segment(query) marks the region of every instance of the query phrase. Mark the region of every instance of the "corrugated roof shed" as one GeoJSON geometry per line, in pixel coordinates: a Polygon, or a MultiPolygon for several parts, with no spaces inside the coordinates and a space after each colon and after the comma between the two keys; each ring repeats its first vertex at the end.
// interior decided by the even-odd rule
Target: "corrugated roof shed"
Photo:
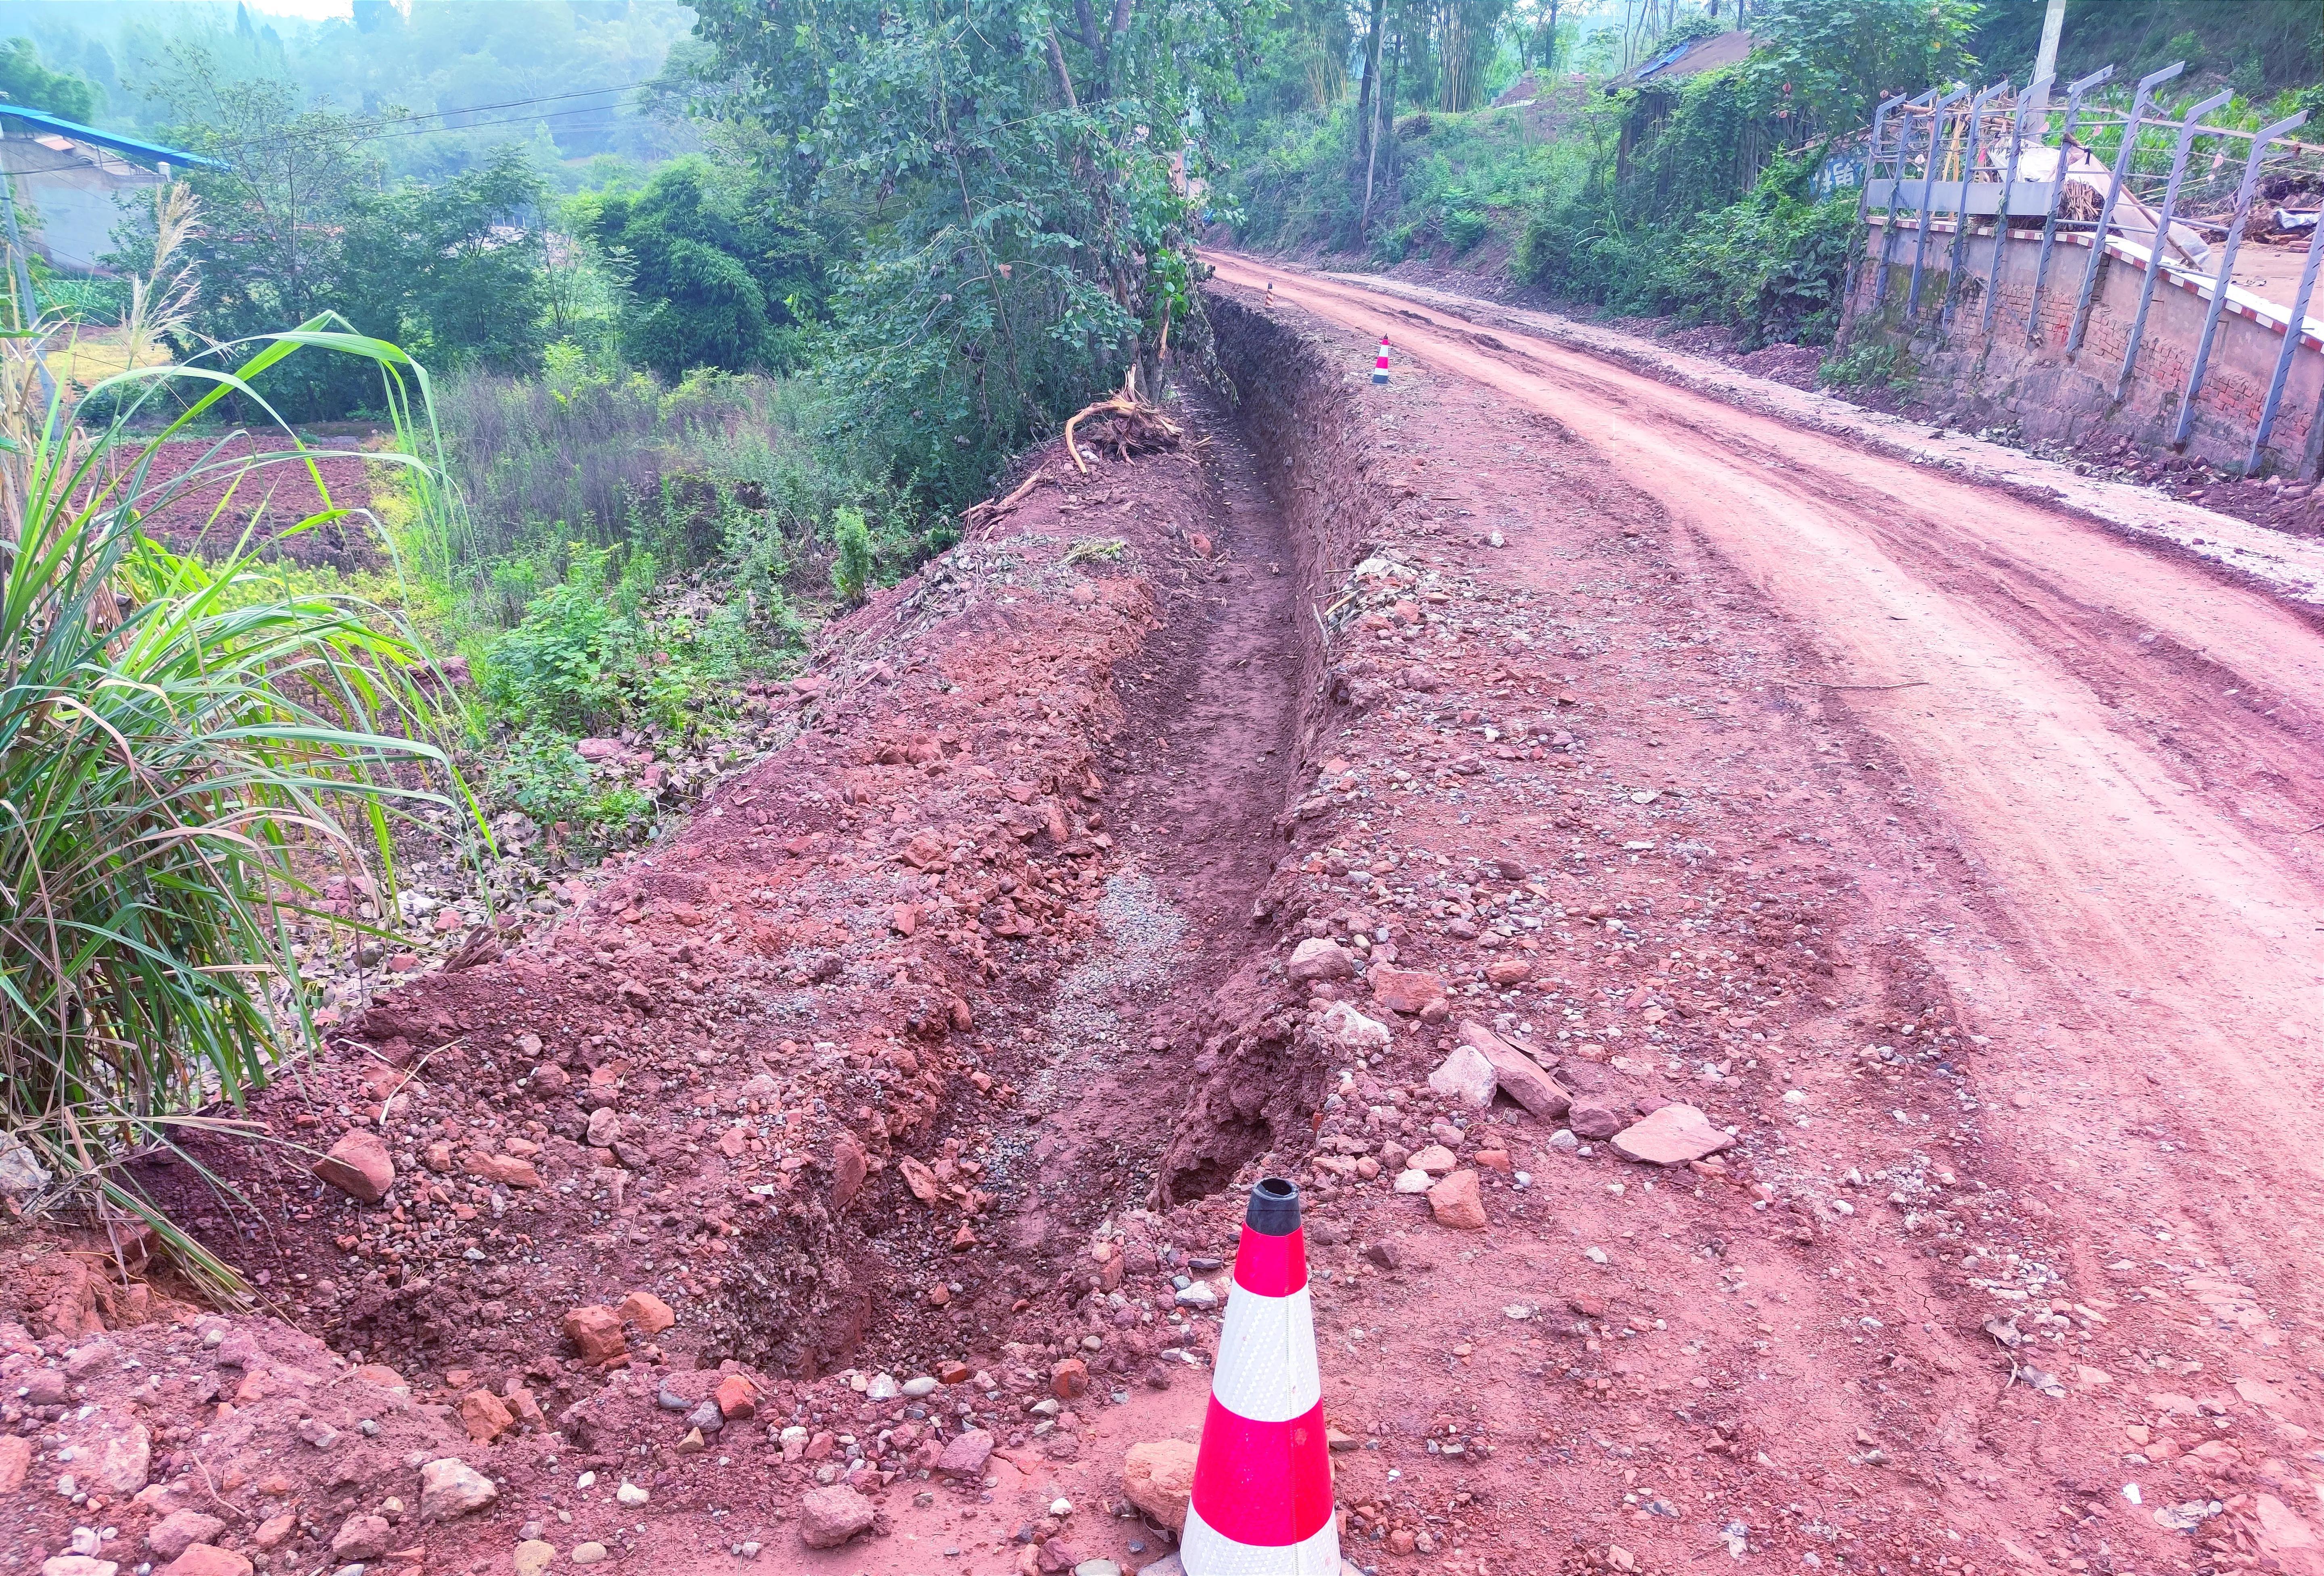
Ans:
{"type": "Polygon", "coordinates": [[[225,169],[228,166],[216,160],[70,122],[42,112],[0,102],[0,116],[24,124],[86,143],[106,148],[147,163],[167,162],[174,166],[225,169]]]}

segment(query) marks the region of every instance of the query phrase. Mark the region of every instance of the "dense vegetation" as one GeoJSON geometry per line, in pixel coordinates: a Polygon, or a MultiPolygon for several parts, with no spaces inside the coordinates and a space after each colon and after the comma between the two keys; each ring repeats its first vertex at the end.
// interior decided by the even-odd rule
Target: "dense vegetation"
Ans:
{"type": "MultiPolygon", "coordinates": [[[[1360,61],[1379,59],[1378,99],[1365,84],[1293,106],[1278,86],[1265,114],[1238,117],[1225,146],[1240,236],[1248,244],[1358,253],[1382,266],[1421,255],[1470,267],[1502,267],[1558,296],[1622,314],[1732,324],[1744,345],[1830,338],[1854,219],[1852,193],[1833,176],[1879,97],[1968,76],[2029,75],[2043,8],[1950,0],[1752,0],[1740,13],[1755,41],[1748,60],[1667,83],[1625,84],[1622,69],[1736,23],[1738,7],[1581,1],[1495,15],[1499,42],[1471,94],[1444,62],[1474,45],[1475,18],[1419,3],[1378,6],[1360,61]],[[1526,72],[1518,108],[1473,107],[1526,72]]],[[[2324,78],[2324,31],[2308,0],[2070,0],[2059,69],[2076,72],[2112,60],[2125,81],[2171,59],[2191,62],[2179,89],[2191,97],[2232,85],[2245,98],[2227,113],[2255,125],[2324,78]]]]}

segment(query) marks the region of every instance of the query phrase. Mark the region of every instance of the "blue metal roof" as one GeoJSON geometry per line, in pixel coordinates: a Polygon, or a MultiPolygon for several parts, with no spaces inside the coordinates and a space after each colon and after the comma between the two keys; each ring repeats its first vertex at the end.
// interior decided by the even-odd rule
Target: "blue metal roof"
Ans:
{"type": "Polygon", "coordinates": [[[1637,71],[1633,80],[1642,81],[1675,61],[1691,51],[1700,39],[1690,39],[1674,47],[1637,71]]]}
{"type": "Polygon", "coordinates": [[[0,102],[0,115],[14,119],[78,141],[109,149],[148,162],[168,162],[173,165],[220,169],[229,168],[223,161],[83,125],[42,112],[0,102]]]}

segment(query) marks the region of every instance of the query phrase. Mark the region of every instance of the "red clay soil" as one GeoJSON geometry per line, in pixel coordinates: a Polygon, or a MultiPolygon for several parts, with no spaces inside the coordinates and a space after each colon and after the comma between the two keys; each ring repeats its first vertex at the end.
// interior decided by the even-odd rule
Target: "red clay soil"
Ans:
{"type": "Polygon", "coordinates": [[[11,1508],[25,1555],[58,1554],[83,1525],[125,1566],[166,1507],[198,1507],[269,1571],[328,1570],[346,1517],[379,1515],[391,1571],[507,1571],[531,1534],[560,1572],[592,1542],[620,1571],[1028,1572],[1157,1560],[1169,1540],[1122,1498],[1126,1448],[1197,1433],[1218,1321],[1196,1287],[1219,1286],[1245,1183],[1273,1169],[1302,1180],[1345,1551],[1363,1569],[1500,1576],[1755,1566],[1923,1576],[2319,1569],[2317,1036],[2320,662],[2312,620],[2239,577],[2060,510],[1527,335],[1280,272],[1273,309],[1226,258],[1210,299],[1236,409],[1181,408],[1187,445],[1078,472],[1053,446],[1022,503],[826,632],[797,693],[799,731],[563,926],[492,963],[408,985],[254,1111],[310,1149],[375,1132],[396,1175],[378,1204],[313,1181],[304,1155],[204,1145],[249,1202],[230,1211],[165,1167],[150,1178],[327,1351],[208,1338],[118,1274],[22,1242],[0,1419],[36,1453],[11,1508]],[[1561,1083],[1571,1108],[1468,1107],[1428,1075],[1489,1030],[1561,1083]],[[1698,1166],[1637,1164],[1607,1136],[1675,1102],[1733,1138],[1698,1166]],[[75,1506],[55,1486],[139,1426],[160,1488],[75,1506]],[[426,1521],[420,1471],[442,1452],[497,1479],[491,1505],[426,1521]],[[1295,984],[1293,948],[1328,937],[1347,964],[1295,984]],[[1411,1166],[1459,1177],[1432,1203],[1396,1183],[1411,1166]],[[1396,327],[1394,381],[1368,385],[1371,341],[1396,327]]]}
{"type": "MultiPolygon", "coordinates": [[[[364,515],[372,502],[365,460],[346,452],[355,440],[325,437],[308,440],[318,455],[302,461],[272,462],[237,477],[235,466],[254,455],[281,453],[290,441],[281,436],[236,429],[215,437],[175,439],[160,444],[145,465],[142,488],[159,502],[143,521],[149,534],[174,550],[220,553],[235,548],[246,530],[261,551],[304,565],[353,569],[377,562],[377,526],[364,515]],[[354,518],[335,518],[295,532],[302,521],[335,511],[350,511],[354,518]]],[[[137,450],[123,451],[124,461],[135,463],[137,450]]]]}

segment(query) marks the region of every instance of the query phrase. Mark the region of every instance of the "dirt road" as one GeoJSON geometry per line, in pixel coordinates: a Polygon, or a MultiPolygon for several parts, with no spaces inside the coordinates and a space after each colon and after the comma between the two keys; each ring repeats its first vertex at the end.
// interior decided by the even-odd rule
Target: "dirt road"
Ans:
{"type": "MultiPolygon", "coordinates": [[[[2313,1274],[2324,1110],[2324,871],[2319,871],[2324,643],[2309,612],[2194,558],[1899,456],[1766,417],[1518,329],[1522,317],[1480,306],[1491,328],[1358,286],[1216,255],[1219,280],[1345,329],[1351,359],[1382,331],[1392,336],[1401,378],[1466,382],[1570,432],[1666,523],[1667,574],[1733,576],[1783,625],[1804,659],[1736,698],[1764,702],[1780,691],[1854,732],[1855,776],[1889,787],[1895,801],[1868,830],[1883,854],[1861,871],[1869,929],[1925,961],[1977,1038],[1962,1094],[1986,1111],[1988,1150],[2016,1171],[2079,1286],[2123,1286],[2169,1260],[2257,1287],[2274,1313],[2203,1365],[2207,1378],[2255,1378],[2272,1353],[2309,1369],[2323,1304],[2313,1274]]],[[[1471,475],[1512,560],[1508,577],[1554,595],[1571,577],[1517,483],[1471,475]]],[[[1780,829],[1812,841],[1839,808],[1840,784],[1802,783],[1757,748],[1746,730],[1731,764],[1780,829]]],[[[2151,1414],[2144,1376],[2123,1374],[2107,1388],[2151,1414]]],[[[2122,488],[2125,516],[2149,503],[2122,488]]]]}
{"type": "Polygon", "coordinates": [[[2061,1075],[2097,1081],[2110,1108],[2076,1143],[2102,1150],[2154,1120],[2186,1125],[2192,1146],[2310,1201],[2319,1176],[2324,1028],[2324,782],[2319,781],[2324,643],[2313,621],[2273,598],[2076,520],[1742,411],[1552,345],[1500,334],[1501,350],[1479,344],[1471,328],[1337,282],[1288,278],[1222,258],[1221,278],[1247,285],[1276,277],[1277,296],[1365,334],[1388,322],[1402,351],[1535,407],[1582,438],[1709,551],[1733,565],[1815,644],[1829,679],[1912,783],[1932,825],[1976,870],[1976,889],[2011,943],[2004,953],[1947,957],[1954,989],[1995,1027],[2090,1054],[2029,1058],[2024,1076],[2061,1095],[2061,1075]]]}

